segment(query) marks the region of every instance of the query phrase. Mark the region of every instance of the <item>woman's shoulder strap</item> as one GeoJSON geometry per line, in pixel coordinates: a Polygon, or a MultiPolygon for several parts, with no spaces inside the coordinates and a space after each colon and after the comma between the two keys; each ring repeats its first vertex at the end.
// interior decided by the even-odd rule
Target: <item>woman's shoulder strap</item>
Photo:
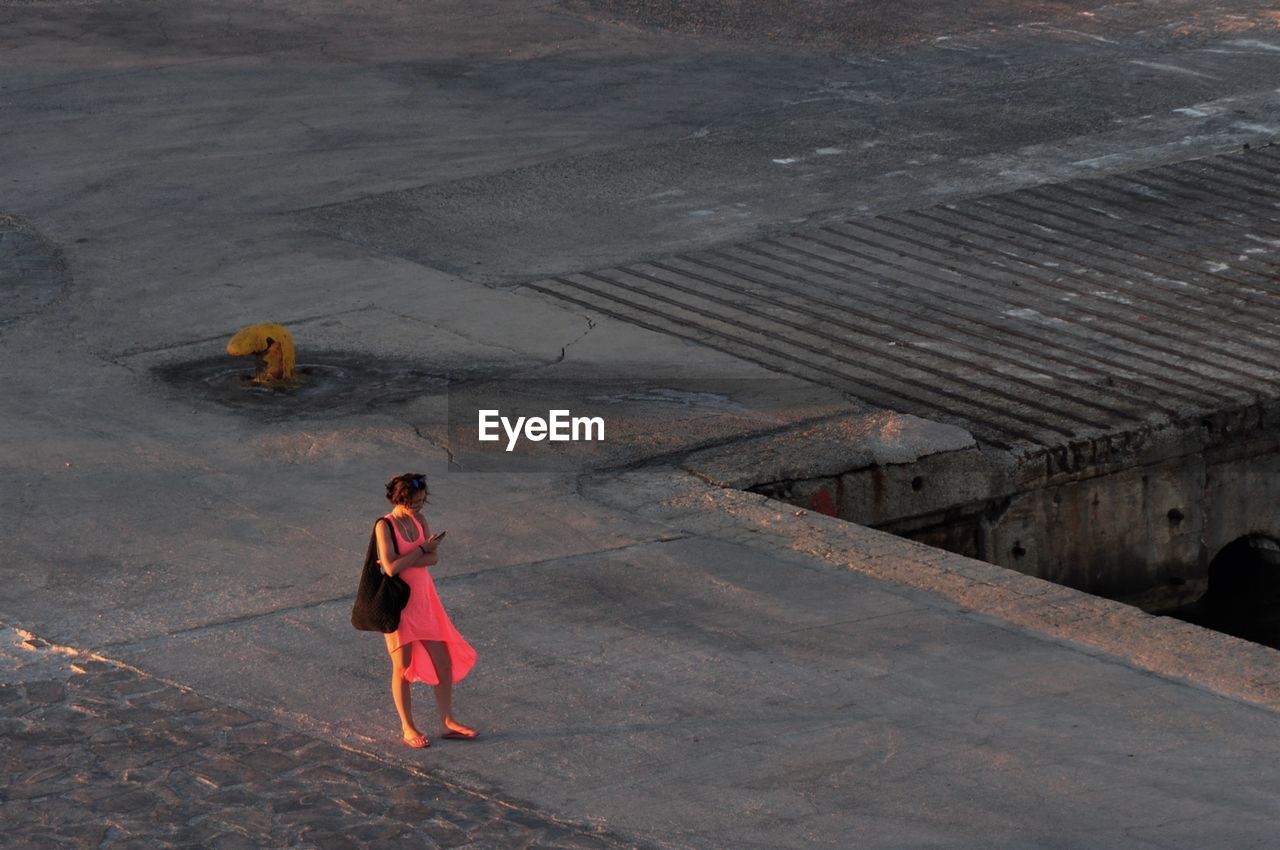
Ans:
{"type": "Polygon", "coordinates": [[[388,525],[389,539],[394,551],[398,555],[400,554],[397,536],[392,522],[389,515],[385,515],[378,518],[375,522],[373,532],[376,536],[377,529],[379,525],[385,522],[388,525]]]}

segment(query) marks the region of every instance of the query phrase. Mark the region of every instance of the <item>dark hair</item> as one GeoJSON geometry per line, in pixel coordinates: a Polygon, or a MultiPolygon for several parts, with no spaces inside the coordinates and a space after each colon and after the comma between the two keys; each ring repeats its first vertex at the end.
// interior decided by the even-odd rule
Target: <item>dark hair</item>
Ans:
{"type": "Polygon", "coordinates": [[[393,478],[386,484],[386,496],[389,502],[396,505],[410,505],[414,496],[420,491],[425,497],[429,494],[425,476],[419,473],[406,473],[393,478]]]}

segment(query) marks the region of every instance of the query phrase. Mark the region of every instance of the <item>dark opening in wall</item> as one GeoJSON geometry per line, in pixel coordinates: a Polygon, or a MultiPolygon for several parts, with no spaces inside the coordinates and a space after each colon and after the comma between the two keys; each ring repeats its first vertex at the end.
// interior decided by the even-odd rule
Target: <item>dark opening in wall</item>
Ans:
{"type": "Polygon", "coordinates": [[[1195,603],[1166,612],[1170,616],[1241,638],[1280,649],[1280,543],[1267,535],[1251,534],[1237,539],[1223,548],[1209,566],[1208,591],[1195,603]]]}

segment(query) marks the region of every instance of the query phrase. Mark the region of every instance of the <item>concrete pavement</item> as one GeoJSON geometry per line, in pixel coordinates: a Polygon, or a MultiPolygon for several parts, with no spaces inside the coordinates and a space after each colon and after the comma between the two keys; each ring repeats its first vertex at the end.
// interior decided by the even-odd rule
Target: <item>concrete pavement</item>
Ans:
{"type": "Polygon", "coordinates": [[[266,847],[271,846],[361,847],[487,846],[600,848],[629,846],[604,832],[567,825],[509,802],[489,798],[431,778],[411,767],[397,767],[313,736],[298,733],[120,665],[85,656],[6,629],[6,682],[0,685],[5,739],[6,796],[0,803],[8,846],[31,848],[78,846],[266,847]]]}
{"type": "MultiPolygon", "coordinates": [[[[4,802],[12,847],[226,842],[227,846],[367,846],[394,838],[412,846],[917,847],[1265,846],[1277,808],[1275,652],[703,481],[679,467],[697,449],[730,481],[736,441],[832,418],[848,423],[848,456],[890,458],[967,445],[966,435],[928,423],[899,437],[876,427],[888,414],[856,398],[514,286],[518,282],[870,213],[1217,152],[1274,134],[1280,37],[1262,5],[1138,4],[1119,21],[1100,7],[1004,11],[993,23],[962,16],[873,42],[815,46],[803,29],[772,41],[747,18],[666,32],[614,5],[295,4],[199,6],[0,4],[6,236],[0,262],[0,515],[4,522],[4,802]],[[481,660],[458,690],[459,717],[485,731],[483,741],[413,752],[399,746],[381,641],[345,621],[370,521],[385,509],[381,484],[406,469],[431,476],[431,525],[451,532],[435,575],[444,601],[481,660]],[[643,385],[646,418],[601,454],[532,472],[471,472],[449,456],[446,382],[554,388],[602,374],[601,397],[627,398],[643,385]],[[236,393],[221,348],[239,326],[271,319],[292,328],[312,383],[290,396],[236,393]]],[[[429,693],[418,692],[419,719],[432,718],[429,693]]]]}

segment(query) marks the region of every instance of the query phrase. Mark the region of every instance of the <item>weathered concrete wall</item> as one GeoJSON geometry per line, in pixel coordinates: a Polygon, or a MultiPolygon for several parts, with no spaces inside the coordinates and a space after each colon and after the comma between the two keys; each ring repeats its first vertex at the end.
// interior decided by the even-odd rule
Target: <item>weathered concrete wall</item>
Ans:
{"type": "Polygon", "coordinates": [[[772,482],[752,488],[808,509],[820,511],[1092,593],[1157,610],[1193,601],[1207,589],[1209,563],[1222,548],[1245,534],[1280,534],[1280,517],[1274,508],[1280,497],[1280,422],[1274,409],[1256,405],[1054,448],[1019,458],[975,447],[924,456],[910,463],[867,466],[840,474],[796,481],[772,482]]]}
{"type": "Polygon", "coordinates": [[[986,560],[1075,588],[1153,608],[1200,596],[1206,588],[1208,562],[1202,545],[1206,467],[1202,456],[1191,456],[1019,494],[1010,500],[1008,509],[983,525],[986,560]]]}

